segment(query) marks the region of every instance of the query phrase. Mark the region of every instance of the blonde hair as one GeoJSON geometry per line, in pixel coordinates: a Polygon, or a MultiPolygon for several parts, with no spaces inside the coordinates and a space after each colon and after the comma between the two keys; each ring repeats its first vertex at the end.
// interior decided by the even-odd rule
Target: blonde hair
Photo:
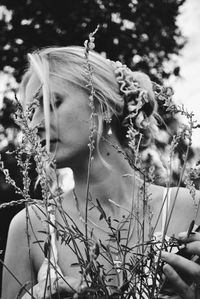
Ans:
{"type": "MultiPolygon", "coordinates": [[[[64,89],[64,81],[66,80],[81,87],[89,94],[88,85],[88,75],[85,69],[86,62],[85,55],[85,50],[83,47],[73,46],[68,47],[51,47],[42,49],[29,54],[29,66],[27,71],[25,74],[21,84],[21,94],[22,98],[26,103],[25,94],[26,87],[33,72],[36,74],[41,82],[41,87],[43,92],[44,112],[46,135],[47,149],[49,146],[50,135],[49,131],[50,123],[50,100],[53,107],[53,102],[50,87],[50,81],[53,77],[61,79],[61,84],[64,89]]],[[[113,66],[110,61],[94,51],[90,51],[89,58],[89,62],[92,68],[92,72],[93,84],[95,92],[95,105],[98,121],[97,145],[98,145],[100,136],[104,129],[105,117],[112,116],[112,121],[110,125],[121,143],[124,147],[127,143],[125,142],[127,129],[122,128],[121,129],[125,111],[125,102],[123,97],[120,93],[119,85],[116,79],[113,66]]],[[[132,72],[139,85],[147,91],[151,101],[150,100],[151,110],[148,117],[154,119],[156,108],[156,104],[153,93],[151,82],[148,76],[142,73],[132,72]]]]}

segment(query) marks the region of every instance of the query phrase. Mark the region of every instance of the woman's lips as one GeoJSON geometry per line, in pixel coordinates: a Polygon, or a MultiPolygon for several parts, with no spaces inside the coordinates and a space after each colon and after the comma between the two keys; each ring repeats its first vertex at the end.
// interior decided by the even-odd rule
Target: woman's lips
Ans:
{"type": "Polygon", "coordinates": [[[54,140],[50,140],[50,143],[58,143],[58,142],[57,138],[56,140],[52,139],[54,140]]]}
{"type": "MultiPolygon", "coordinates": [[[[59,140],[57,139],[52,139],[51,141],[50,139],[50,144],[53,145],[57,144],[59,140]]],[[[41,146],[44,147],[46,144],[46,139],[44,139],[40,141],[41,146]]]]}

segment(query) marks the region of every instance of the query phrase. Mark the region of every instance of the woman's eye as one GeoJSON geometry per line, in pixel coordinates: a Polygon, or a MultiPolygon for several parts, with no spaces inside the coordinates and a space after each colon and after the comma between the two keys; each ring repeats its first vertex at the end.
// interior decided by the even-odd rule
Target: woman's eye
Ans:
{"type": "Polygon", "coordinates": [[[57,109],[62,103],[62,99],[61,96],[57,95],[55,96],[55,100],[54,104],[57,109]]]}
{"type": "Polygon", "coordinates": [[[52,111],[56,108],[60,108],[59,107],[62,103],[62,97],[57,95],[55,95],[53,104],[50,103],[50,111],[52,111]]]}

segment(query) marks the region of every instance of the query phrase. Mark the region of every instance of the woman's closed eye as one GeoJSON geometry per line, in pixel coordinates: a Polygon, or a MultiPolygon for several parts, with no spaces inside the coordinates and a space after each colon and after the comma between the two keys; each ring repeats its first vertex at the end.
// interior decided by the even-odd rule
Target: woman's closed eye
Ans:
{"type": "Polygon", "coordinates": [[[56,108],[59,108],[60,104],[61,105],[63,101],[63,99],[60,95],[56,94],[55,97],[55,99],[54,104],[56,108]]]}
{"type": "MultiPolygon", "coordinates": [[[[51,103],[51,100],[49,104],[50,104],[50,111],[53,111],[56,107],[56,109],[59,108],[63,101],[63,97],[62,96],[58,94],[54,94],[53,101],[53,103],[51,103]]],[[[41,108],[43,109],[44,104],[43,101],[43,96],[41,95],[37,97],[37,99],[41,108]]]]}
{"type": "Polygon", "coordinates": [[[58,94],[54,94],[53,104],[50,104],[50,109],[52,112],[54,108],[58,109],[62,103],[63,101],[63,100],[62,96],[58,94]]]}

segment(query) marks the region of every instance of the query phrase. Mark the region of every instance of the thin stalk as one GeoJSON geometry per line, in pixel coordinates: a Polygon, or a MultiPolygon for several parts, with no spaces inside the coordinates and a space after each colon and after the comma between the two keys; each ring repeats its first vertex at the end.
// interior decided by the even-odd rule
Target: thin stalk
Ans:
{"type": "MultiPolygon", "coordinates": [[[[31,281],[33,281],[33,274],[32,270],[31,255],[30,242],[29,227],[29,221],[30,217],[29,215],[27,203],[26,203],[25,207],[26,211],[26,233],[27,237],[28,249],[28,253],[30,266],[31,272],[31,281]]],[[[31,293],[33,297],[33,287],[31,283],[31,293]]]]}

